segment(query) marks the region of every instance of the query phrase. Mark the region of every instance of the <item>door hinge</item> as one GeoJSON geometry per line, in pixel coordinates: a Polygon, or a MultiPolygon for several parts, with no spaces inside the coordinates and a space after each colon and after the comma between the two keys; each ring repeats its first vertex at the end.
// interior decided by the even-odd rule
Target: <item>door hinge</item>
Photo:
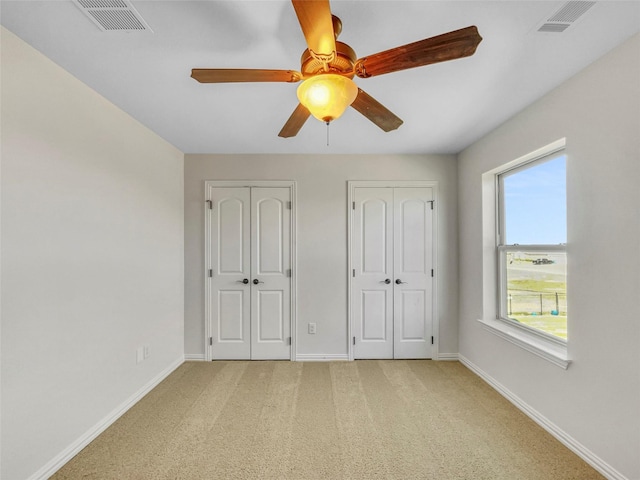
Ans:
{"type": "Polygon", "coordinates": [[[208,270],[208,275],[209,277],[213,277],[213,270],[211,269],[208,270]]]}
{"type": "Polygon", "coordinates": [[[292,208],[292,203],[291,201],[287,201],[287,209],[291,210],[292,208]]]}
{"type": "Polygon", "coordinates": [[[289,336],[288,338],[287,336],[286,345],[290,346],[291,344],[291,337],[289,336]]]}
{"type": "Polygon", "coordinates": [[[353,201],[352,204],[352,209],[355,210],[355,201],[353,201]]]}
{"type": "Polygon", "coordinates": [[[213,204],[212,200],[206,200],[206,202],[208,205],[209,209],[213,209],[213,204]]]}
{"type": "Polygon", "coordinates": [[[213,339],[211,336],[209,339],[209,345],[212,346],[213,344],[213,339]]]}
{"type": "Polygon", "coordinates": [[[434,336],[431,336],[431,343],[433,346],[434,342],[434,336]]]}
{"type": "Polygon", "coordinates": [[[352,276],[355,277],[355,269],[353,269],[352,272],[352,276]]]}
{"type": "Polygon", "coordinates": [[[354,336],[352,341],[354,346],[356,343],[356,337],[354,336]]]}
{"type": "Polygon", "coordinates": [[[434,269],[431,269],[431,277],[434,277],[434,269]]]}
{"type": "Polygon", "coordinates": [[[433,200],[431,201],[430,202],[431,206],[431,210],[435,209],[434,208],[434,205],[435,201],[433,200]]]}
{"type": "Polygon", "coordinates": [[[287,269],[286,274],[287,277],[291,277],[292,275],[292,271],[291,269],[287,269]]]}

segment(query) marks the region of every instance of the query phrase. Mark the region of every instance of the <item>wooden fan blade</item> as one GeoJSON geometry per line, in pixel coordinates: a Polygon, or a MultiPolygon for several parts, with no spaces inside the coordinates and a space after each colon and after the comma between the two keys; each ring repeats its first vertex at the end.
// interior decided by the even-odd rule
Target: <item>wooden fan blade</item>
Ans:
{"type": "Polygon", "coordinates": [[[364,78],[407,69],[446,61],[465,57],[473,55],[482,39],[475,25],[395,48],[359,59],[355,63],[354,70],[357,76],[364,78]]]}
{"type": "Polygon", "coordinates": [[[355,100],[351,105],[355,109],[383,130],[387,132],[397,129],[404,122],[376,100],[361,89],[358,89],[358,94],[355,100]]]}
{"type": "Polygon", "coordinates": [[[191,77],[201,83],[218,83],[241,82],[289,82],[294,83],[300,81],[302,76],[299,72],[288,70],[273,70],[251,69],[192,69],[191,77]]]}
{"type": "Polygon", "coordinates": [[[336,50],[335,35],[329,0],[291,0],[309,49],[313,56],[319,59],[323,59],[327,62],[333,60],[336,50]]]}
{"type": "Polygon", "coordinates": [[[302,127],[310,115],[309,111],[306,107],[301,104],[299,104],[285,124],[280,132],[278,136],[285,138],[296,136],[299,131],[302,127]]]}

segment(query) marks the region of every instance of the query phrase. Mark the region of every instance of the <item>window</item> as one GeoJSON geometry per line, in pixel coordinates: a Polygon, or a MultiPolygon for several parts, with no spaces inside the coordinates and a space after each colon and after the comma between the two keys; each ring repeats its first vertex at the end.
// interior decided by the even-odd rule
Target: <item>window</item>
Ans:
{"type": "Polygon", "coordinates": [[[531,333],[542,336],[559,343],[567,343],[567,306],[566,197],[566,158],[562,149],[543,157],[538,157],[497,174],[497,195],[498,217],[496,238],[497,242],[498,276],[498,315],[500,319],[531,333]]]}

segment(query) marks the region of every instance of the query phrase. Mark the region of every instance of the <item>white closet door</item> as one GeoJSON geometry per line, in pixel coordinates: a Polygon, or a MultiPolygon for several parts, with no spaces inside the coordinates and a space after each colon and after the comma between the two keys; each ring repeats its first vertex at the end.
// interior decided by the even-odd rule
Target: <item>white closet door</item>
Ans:
{"type": "Polygon", "coordinates": [[[251,270],[252,274],[251,293],[251,359],[290,359],[290,291],[291,287],[290,268],[290,190],[286,188],[263,188],[253,187],[251,191],[251,270]]]}
{"type": "Polygon", "coordinates": [[[432,190],[428,188],[394,188],[394,195],[394,334],[394,358],[432,358],[432,291],[433,285],[432,270],[433,266],[432,255],[432,190]]]}
{"type": "Polygon", "coordinates": [[[356,340],[353,349],[355,359],[393,358],[393,188],[355,188],[355,209],[353,213],[352,264],[356,274],[352,279],[352,298],[353,334],[356,340]]]}
{"type": "Polygon", "coordinates": [[[233,188],[212,188],[209,195],[212,202],[210,227],[212,276],[210,280],[210,309],[212,320],[212,359],[251,359],[250,306],[251,285],[250,281],[250,189],[241,187],[233,188]],[[242,283],[246,278],[248,283],[242,283]]]}

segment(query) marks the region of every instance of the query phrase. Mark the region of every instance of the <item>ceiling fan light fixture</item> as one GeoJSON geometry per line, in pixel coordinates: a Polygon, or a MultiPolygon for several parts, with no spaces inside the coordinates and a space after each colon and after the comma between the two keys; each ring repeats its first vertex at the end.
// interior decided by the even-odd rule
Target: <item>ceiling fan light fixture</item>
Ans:
{"type": "Polygon", "coordinates": [[[358,94],[358,86],[349,78],[341,75],[328,73],[330,74],[320,74],[307,79],[297,88],[297,95],[300,103],[305,106],[314,117],[324,122],[329,122],[340,117],[344,112],[354,101],[358,94]]]}
{"type": "MultiPolygon", "coordinates": [[[[471,26],[386,50],[358,59],[354,50],[348,45],[336,40],[342,29],[341,20],[331,13],[330,0],[291,0],[306,42],[306,47],[301,56],[300,71],[253,69],[192,69],[191,77],[201,83],[264,82],[287,82],[294,83],[304,79],[297,92],[299,103],[278,135],[283,138],[294,137],[311,115],[327,123],[340,117],[349,105],[385,132],[397,129],[404,122],[376,100],[354,84],[352,77],[366,78],[457,59],[472,56],[482,39],[476,26],[471,26]]],[[[132,0],[73,0],[90,2],[127,1],[132,0]]],[[[569,1],[570,4],[590,4],[595,2],[569,1]]]]}

